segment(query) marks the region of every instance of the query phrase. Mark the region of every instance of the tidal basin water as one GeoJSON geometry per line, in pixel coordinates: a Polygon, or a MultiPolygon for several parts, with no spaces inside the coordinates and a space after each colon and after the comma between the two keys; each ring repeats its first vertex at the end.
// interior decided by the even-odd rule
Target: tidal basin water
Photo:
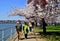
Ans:
{"type": "Polygon", "coordinates": [[[2,41],[3,38],[3,41],[5,41],[12,35],[16,32],[15,27],[16,24],[15,23],[11,24],[13,23],[3,23],[5,24],[0,24],[0,41],[2,41]]]}

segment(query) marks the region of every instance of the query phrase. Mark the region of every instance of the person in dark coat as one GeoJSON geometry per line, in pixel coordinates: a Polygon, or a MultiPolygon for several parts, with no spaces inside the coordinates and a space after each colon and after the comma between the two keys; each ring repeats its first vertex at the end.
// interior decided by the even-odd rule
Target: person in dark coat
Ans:
{"type": "Polygon", "coordinates": [[[34,28],[34,21],[32,21],[32,28],[34,28]]]}
{"type": "Polygon", "coordinates": [[[46,28],[47,24],[44,19],[43,17],[42,20],[42,21],[43,33],[46,33],[46,28]]]}
{"type": "Polygon", "coordinates": [[[21,39],[22,30],[22,26],[20,22],[17,21],[16,26],[15,25],[18,36],[18,39],[21,39]]]}

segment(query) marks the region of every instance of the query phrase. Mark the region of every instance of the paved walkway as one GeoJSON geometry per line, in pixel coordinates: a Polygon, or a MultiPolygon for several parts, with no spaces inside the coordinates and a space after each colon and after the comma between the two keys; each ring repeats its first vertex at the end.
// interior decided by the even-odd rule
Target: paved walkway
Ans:
{"type": "MultiPolygon", "coordinates": [[[[11,38],[7,39],[7,41],[47,41],[45,40],[47,39],[41,38],[41,37],[39,33],[35,33],[35,35],[32,31],[32,35],[30,32],[28,35],[28,39],[24,39],[20,40],[21,39],[18,40],[18,39],[17,35],[18,36],[16,32],[11,38]]],[[[21,38],[25,38],[24,37],[23,33],[21,38]]]]}
{"type": "Polygon", "coordinates": [[[36,39],[38,40],[34,39],[26,39],[22,40],[18,40],[21,41],[47,41],[44,39],[36,39]]]}
{"type": "MultiPolygon", "coordinates": [[[[15,41],[46,41],[46,39],[41,38],[40,35],[30,35],[29,34],[28,39],[24,39],[20,40],[16,39],[15,41]]],[[[24,36],[23,35],[23,37],[24,37],[24,36]]]]}
{"type": "MultiPolygon", "coordinates": [[[[46,41],[46,39],[40,38],[42,39],[38,38],[32,39],[34,38],[30,39],[26,39],[20,40],[19,41],[46,41]]],[[[18,40],[17,38],[16,41],[18,41],[18,40]]]]}

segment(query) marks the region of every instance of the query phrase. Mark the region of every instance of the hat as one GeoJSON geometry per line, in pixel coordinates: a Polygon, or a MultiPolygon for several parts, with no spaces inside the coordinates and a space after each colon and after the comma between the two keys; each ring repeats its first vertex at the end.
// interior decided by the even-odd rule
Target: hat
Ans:
{"type": "Polygon", "coordinates": [[[21,23],[20,19],[19,21],[18,19],[17,23],[21,23]]]}

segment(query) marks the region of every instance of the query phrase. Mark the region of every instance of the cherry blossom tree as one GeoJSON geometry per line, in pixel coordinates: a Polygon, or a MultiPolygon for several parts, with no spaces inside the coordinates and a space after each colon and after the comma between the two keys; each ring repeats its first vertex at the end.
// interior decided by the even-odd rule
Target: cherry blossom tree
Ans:
{"type": "Polygon", "coordinates": [[[19,15],[19,16],[25,16],[25,17],[30,19],[30,18],[35,18],[35,19],[37,18],[40,17],[41,18],[44,17],[45,19],[49,21],[52,20],[54,21],[53,19],[55,18],[56,15],[57,15],[56,13],[58,12],[55,12],[55,10],[54,9],[55,9],[55,6],[53,2],[55,1],[51,1],[53,4],[50,4],[49,0],[27,0],[27,3],[25,7],[21,9],[21,8],[14,8],[12,11],[12,12],[9,13],[9,16],[16,16],[16,15],[19,15]],[[52,5],[50,6],[50,5],[52,5]],[[52,8],[52,7],[54,7],[52,8]],[[52,7],[51,6],[52,6],[52,7]],[[54,8],[54,9],[53,9],[54,8]],[[49,19],[49,20],[48,20],[49,19]]]}

